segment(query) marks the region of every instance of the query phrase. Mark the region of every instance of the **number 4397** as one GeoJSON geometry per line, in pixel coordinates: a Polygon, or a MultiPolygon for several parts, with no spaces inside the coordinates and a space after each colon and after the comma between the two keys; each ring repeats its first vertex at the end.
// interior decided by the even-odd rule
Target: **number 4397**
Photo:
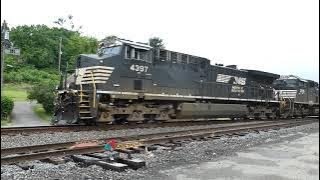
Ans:
{"type": "Polygon", "coordinates": [[[138,72],[147,72],[148,70],[148,66],[144,66],[140,65],[142,66],[138,65],[131,65],[130,68],[130,70],[138,72]]]}

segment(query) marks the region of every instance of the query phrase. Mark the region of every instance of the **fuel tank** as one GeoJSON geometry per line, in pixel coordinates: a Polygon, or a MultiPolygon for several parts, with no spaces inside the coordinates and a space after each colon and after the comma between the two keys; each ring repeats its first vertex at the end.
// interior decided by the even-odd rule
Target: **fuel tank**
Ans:
{"type": "Polygon", "coordinates": [[[219,104],[199,103],[183,103],[179,105],[177,115],[178,118],[199,118],[208,117],[206,118],[213,117],[243,117],[248,114],[248,110],[246,105],[238,104],[219,104]]]}

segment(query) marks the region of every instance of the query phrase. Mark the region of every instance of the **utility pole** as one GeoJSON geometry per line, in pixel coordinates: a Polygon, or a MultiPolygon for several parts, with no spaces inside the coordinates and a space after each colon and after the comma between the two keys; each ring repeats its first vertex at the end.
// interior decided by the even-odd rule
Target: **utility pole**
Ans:
{"type": "Polygon", "coordinates": [[[61,52],[62,41],[62,37],[60,37],[59,45],[59,49],[58,64],[58,71],[61,75],[61,58],[62,50],[61,52]]]}
{"type": "Polygon", "coordinates": [[[67,89],[67,82],[68,68],[68,61],[66,64],[66,67],[64,75],[64,89],[67,89]]]}

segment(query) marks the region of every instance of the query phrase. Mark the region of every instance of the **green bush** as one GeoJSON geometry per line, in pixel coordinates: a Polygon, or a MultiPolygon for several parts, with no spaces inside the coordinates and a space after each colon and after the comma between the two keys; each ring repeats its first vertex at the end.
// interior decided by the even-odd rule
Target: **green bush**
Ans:
{"type": "Polygon", "coordinates": [[[46,70],[40,70],[30,67],[25,67],[21,68],[12,70],[6,70],[5,74],[4,79],[6,83],[29,83],[31,84],[40,83],[44,80],[48,81],[49,80],[55,81],[59,81],[59,75],[56,73],[51,72],[46,70]]]}
{"type": "Polygon", "coordinates": [[[28,99],[33,100],[37,100],[38,103],[42,104],[43,107],[48,114],[49,114],[53,113],[54,109],[54,100],[55,96],[54,94],[55,88],[58,83],[55,81],[43,81],[43,82],[36,84],[28,91],[28,99]]]}
{"type": "Polygon", "coordinates": [[[14,101],[10,98],[6,96],[2,96],[1,99],[1,120],[6,120],[8,118],[12,111],[14,106],[14,101]]]}

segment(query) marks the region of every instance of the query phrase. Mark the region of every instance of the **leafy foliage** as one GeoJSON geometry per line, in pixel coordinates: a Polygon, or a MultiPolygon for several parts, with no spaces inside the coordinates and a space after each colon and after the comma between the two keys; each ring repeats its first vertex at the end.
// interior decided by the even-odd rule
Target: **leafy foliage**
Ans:
{"type": "Polygon", "coordinates": [[[105,45],[108,45],[114,43],[118,38],[118,37],[114,35],[109,35],[111,36],[107,36],[100,41],[105,45]]]}
{"type": "Polygon", "coordinates": [[[80,36],[77,34],[73,34],[75,35],[70,36],[68,40],[69,41],[66,41],[64,48],[64,57],[68,63],[68,64],[72,66],[75,64],[75,60],[78,55],[80,54],[95,53],[97,49],[97,40],[93,38],[89,37],[80,36]]]}
{"type": "Polygon", "coordinates": [[[35,68],[26,66],[18,69],[13,68],[12,70],[7,70],[7,71],[4,75],[4,79],[6,83],[28,83],[30,84],[39,83],[45,80],[50,80],[54,81],[58,83],[59,79],[59,76],[56,71],[53,71],[49,69],[47,70],[39,70],[35,68]]]}
{"type": "Polygon", "coordinates": [[[42,104],[46,112],[50,114],[53,113],[54,109],[54,100],[55,96],[54,94],[55,88],[57,84],[55,81],[44,81],[44,82],[34,85],[32,89],[28,91],[28,99],[31,100],[37,100],[38,103],[42,104]]]}
{"type": "Polygon", "coordinates": [[[74,64],[75,57],[81,53],[95,53],[97,46],[97,40],[90,37],[82,36],[79,32],[56,27],[50,28],[44,25],[33,25],[29,26],[23,25],[25,26],[19,26],[11,29],[10,33],[10,37],[15,46],[21,48],[21,58],[25,64],[31,65],[35,67],[40,69],[44,68],[48,68],[57,69],[58,62],[59,44],[59,38],[62,37],[62,64],[74,64]]]}
{"type": "Polygon", "coordinates": [[[151,38],[149,40],[149,44],[151,47],[158,48],[165,48],[163,41],[163,39],[156,37],[151,38]]]}
{"type": "Polygon", "coordinates": [[[61,18],[59,18],[55,21],[53,22],[62,28],[67,29],[73,31],[79,32],[82,28],[82,26],[80,26],[76,28],[76,27],[73,21],[73,17],[72,15],[68,15],[67,18],[59,17],[61,18]]]}
{"type": "Polygon", "coordinates": [[[11,113],[13,109],[14,105],[14,103],[12,99],[6,96],[2,96],[1,99],[1,120],[6,120],[11,113]]]}

